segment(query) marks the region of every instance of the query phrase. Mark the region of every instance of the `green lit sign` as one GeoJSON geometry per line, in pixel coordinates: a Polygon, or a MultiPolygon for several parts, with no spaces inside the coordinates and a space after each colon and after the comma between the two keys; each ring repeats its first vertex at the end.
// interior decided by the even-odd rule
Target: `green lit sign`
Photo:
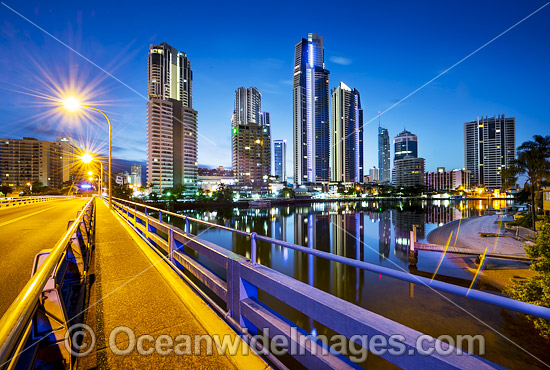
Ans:
{"type": "Polygon", "coordinates": [[[236,127],[232,129],[233,135],[237,135],[238,133],[238,128],[236,127]]]}

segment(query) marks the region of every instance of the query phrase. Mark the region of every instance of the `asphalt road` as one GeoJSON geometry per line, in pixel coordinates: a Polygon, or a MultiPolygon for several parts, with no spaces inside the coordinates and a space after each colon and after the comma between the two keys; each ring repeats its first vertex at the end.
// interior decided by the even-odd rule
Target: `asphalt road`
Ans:
{"type": "Polygon", "coordinates": [[[79,198],[75,199],[64,199],[29,205],[3,209],[0,210],[0,318],[31,277],[32,267],[35,254],[44,249],[51,249],[63,235],[67,228],[68,221],[76,218],[76,214],[85,204],[88,198],[79,198]]]}

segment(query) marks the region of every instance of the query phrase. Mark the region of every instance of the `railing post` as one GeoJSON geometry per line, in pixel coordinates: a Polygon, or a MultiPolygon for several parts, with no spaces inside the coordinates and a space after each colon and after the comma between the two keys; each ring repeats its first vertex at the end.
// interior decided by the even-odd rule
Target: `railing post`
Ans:
{"type": "Polygon", "coordinates": [[[168,229],[168,249],[170,261],[173,262],[173,256],[174,238],[174,232],[171,226],[168,229]]]}
{"type": "Polygon", "coordinates": [[[257,262],[257,246],[256,237],[257,233],[255,232],[254,232],[250,234],[251,242],[251,260],[252,264],[256,264],[257,262]]]}
{"type": "Polygon", "coordinates": [[[163,223],[162,222],[162,212],[159,208],[159,222],[163,223]]]}
{"type": "Polygon", "coordinates": [[[185,216],[185,231],[187,236],[191,235],[190,234],[190,225],[189,220],[187,216],[185,216]]]}
{"type": "Polygon", "coordinates": [[[147,210],[147,206],[146,205],[144,210],[145,216],[145,233],[145,237],[148,238],[149,228],[149,218],[147,210]]]}
{"type": "Polygon", "coordinates": [[[409,260],[409,263],[415,267],[418,261],[418,252],[415,248],[415,244],[417,239],[416,236],[416,226],[413,226],[413,230],[411,231],[410,232],[409,260]]]}

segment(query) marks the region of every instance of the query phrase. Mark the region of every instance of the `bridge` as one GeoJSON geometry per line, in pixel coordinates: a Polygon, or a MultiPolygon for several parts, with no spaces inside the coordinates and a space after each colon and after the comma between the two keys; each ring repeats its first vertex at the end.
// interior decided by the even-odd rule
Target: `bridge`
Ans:
{"type": "Polygon", "coordinates": [[[258,249],[265,243],[358,269],[368,271],[455,296],[550,320],[550,309],[513,300],[499,295],[476,290],[297,245],[254,233],[234,229],[137,203],[114,199],[112,211],[99,197],[37,199],[29,202],[13,201],[0,210],[1,281],[3,285],[0,309],[0,369],[44,368],[86,369],[99,368],[282,368],[357,368],[365,365],[365,358],[356,361],[362,351],[370,351],[369,360],[374,356],[384,363],[407,369],[489,369],[502,367],[483,358],[346,301],[262,265],[258,258],[258,249]],[[302,314],[343,339],[342,345],[330,347],[321,337],[308,332],[269,304],[275,300],[302,314]],[[250,244],[250,259],[201,238],[198,232],[199,226],[221,230],[246,238],[250,244]],[[391,343],[397,339],[398,343],[387,352],[379,342],[391,343]],[[366,336],[379,339],[378,344],[362,339],[366,336]],[[183,229],[174,226],[176,219],[183,229]]]}

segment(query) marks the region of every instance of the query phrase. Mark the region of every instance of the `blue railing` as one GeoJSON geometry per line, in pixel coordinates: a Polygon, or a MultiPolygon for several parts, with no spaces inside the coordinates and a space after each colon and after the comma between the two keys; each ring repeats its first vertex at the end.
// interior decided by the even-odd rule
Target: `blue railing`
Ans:
{"type": "MultiPolygon", "coordinates": [[[[429,279],[404,272],[297,245],[265,236],[234,229],[137,203],[113,198],[113,207],[121,215],[180,272],[182,277],[195,287],[204,298],[241,332],[245,327],[250,334],[261,328],[270,328],[270,335],[282,334],[289,336],[292,323],[258,300],[258,289],[265,292],[337,333],[341,334],[352,340],[355,334],[370,335],[380,334],[388,338],[393,334],[402,334],[406,339],[407,355],[397,356],[387,353],[379,356],[396,365],[405,368],[427,368],[432,365],[441,368],[492,368],[496,366],[474,356],[441,356],[434,352],[431,356],[408,356],[409,349],[414,349],[417,338],[424,334],[350,303],[257,263],[257,241],[262,241],[407,282],[424,286],[443,292],[449,293],[519,312],[550,320],[550,309],[514,300],[501,296],[429,279]],[[190,234],[190,222],[226,231],[251,238],[251,258],[247,259],[224,248],[190,234]],[[225,279],[184,251],[189,248],[225,271],[225,279]],[[163,215],[181,218],[184,222],[184,231],[163,221],[163,215]],[[222,307],[204,291],[204,286],[227,306],[222,307]],[[184,273],[189,273],[202,283],[202,290],[184,273]]],[[[329,368],[350,366],[349,361],[333,353],[328,356],[313,355],[312,344],[303,350],[310,355],[295,358],[306,366],[329,368]]],[[[323,344],[314,342],[313,346],[323,344]]]]}

